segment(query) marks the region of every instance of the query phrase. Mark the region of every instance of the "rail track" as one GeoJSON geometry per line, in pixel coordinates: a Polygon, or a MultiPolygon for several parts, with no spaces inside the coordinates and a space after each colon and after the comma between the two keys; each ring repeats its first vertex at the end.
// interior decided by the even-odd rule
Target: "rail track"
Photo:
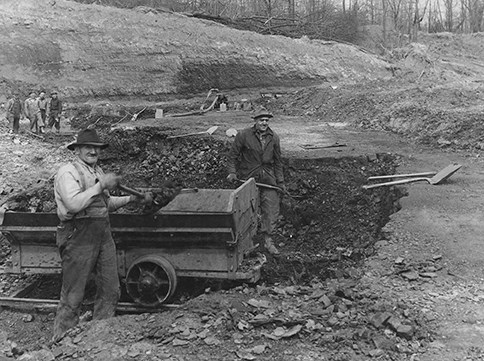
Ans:
{"type": "MultiPolygon", "coordinates": [[[[18,310],[39,311],[52,311],[56,309],[59,302],[58,300],[11,297],[0,297],[0,307],[10,308],[18,310]]],[[[119,313],[156,313],[163,312],[170,309],[176,309],[182,306],[181,305],[171,304],[163,304],[156,307],[145,307],[135,303],[123,302],[119,302],[116,310],[119,313]]]]}

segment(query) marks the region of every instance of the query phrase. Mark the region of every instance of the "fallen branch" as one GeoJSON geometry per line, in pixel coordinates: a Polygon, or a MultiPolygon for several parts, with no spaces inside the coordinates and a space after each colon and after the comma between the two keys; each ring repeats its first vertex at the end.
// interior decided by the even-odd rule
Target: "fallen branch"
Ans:
{"type": "Polygon", "coordinates": [[[28,135],[29,134],[38,138],[44,140],[44,137],[37,134],[31,131],[28,131],[28,135]]]}

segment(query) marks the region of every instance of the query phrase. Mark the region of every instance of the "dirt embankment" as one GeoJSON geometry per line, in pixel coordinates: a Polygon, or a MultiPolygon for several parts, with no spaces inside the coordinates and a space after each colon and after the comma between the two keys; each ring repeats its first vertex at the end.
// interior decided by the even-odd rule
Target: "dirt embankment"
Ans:
{"type": "Polygon", "coordinates": [[[292,115],[301,115],[313,117],[318,121],[337,122],[345,122],[371,129],[392,131],[436,147],[477,151],[484,149],[482,138],[484,134],[484,61],[483,34],[462,35],[450,34],[422,35],[420,39],[426,43],[414,43],[404,47],[393,49],[388,55],[392,65],[394,76],[391,80],[380,80],[355,84],[331,83],[299,90],[287,97],[260,101],[273,110],[292,115]]]}
{"type": "Polygon", "coordinates": [[[54,1],[8,0],[2,2],[0,20],[4,31],[0,37],[2,47],[0,76],[4,79],[2,92],[13,85],[23,90],[57,87],[65,97],[92,97],[155,96],[158,100],[178,94],[192,94],[212,88],[228,89],[311,84],[329,81],[372,79],[391,75],[386,68],[385,62],[352,46],[335,43],[292,39],[276,36],[268,36],[232,29],[210,21],[192,19],[178,14],[152,12],[145,8],[130,10],[80,4],[63,0],[54,1]]]}

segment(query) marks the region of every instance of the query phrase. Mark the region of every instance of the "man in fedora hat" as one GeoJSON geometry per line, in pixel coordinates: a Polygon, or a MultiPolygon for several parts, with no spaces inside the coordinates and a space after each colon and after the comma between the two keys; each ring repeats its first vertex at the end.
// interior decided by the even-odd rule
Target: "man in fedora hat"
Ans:
{"type": "MultiPolygon", "coordinates": [[[[95,298],[93,319],[102,319],[114,316],[117,303],[120,294],[115,245],[111,233],[108,213],[139,199],[134,196],[124,196],[120,197],[110,196],[109,191],[115,188],[121,177],[113,173],[104,173],[97,164],[101,150],[109,146],[102,142],[94,129],[87,129],[79,132],[76,141],[68,145],[68,149],[76,153],[77,159],[59,169],[54,180],[54,190],[60,224],[57,228],[57,244],[62,262],[62,287],[59,304],[54,324],[54,341],[60,340],[68,330],[79,322],[79,309],[84,297],[84,291],[91,273],[95,274],[97,290],[95,298]]],[[[147,203],[151,201],[151,195],[147,192],[141,201],[147,203]]]]}
{"type": "MultiPolygon", "coordinates": [[[[228,157],[228,180],[233,182],[237,180],[237,170],[242,179],[246,179],[251,177],[255,178],[256,182],[279,187],[283,192],[285,189],[280,144],[280,140],[277,134],[269,127],[268,123],[274,116],[265,109],[261,109],[254,114],[254,125],[237,133],[228,157]]],[[[273,243],[272,236],[279,214],[279,197],[277,191],[271,188],[259,187],[261,216],[261,225],[260,230],[264,239],[264,246],[270,253],[276,255],[280,253],[273,243]]]]}

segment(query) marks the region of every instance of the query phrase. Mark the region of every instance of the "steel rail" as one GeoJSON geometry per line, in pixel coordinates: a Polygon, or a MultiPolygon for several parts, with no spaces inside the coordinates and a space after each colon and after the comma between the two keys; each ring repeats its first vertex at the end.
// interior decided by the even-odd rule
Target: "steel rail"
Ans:
{"type": "MultiPolygon", "coordinates": [[[[0,297],[0,306],[26,310],[43,309],[56,309],[59,302],[58,300],[44,299],[19,298],[13,297],[0,297]]],[[[163,304],[155,308],[145,307],[139,305],[135,303],[121,302],[117,306],[116,311],[124,313],[153,313],[162,312],[171,309],[178,309],[182,305],[170,304],[163,304]]]]}

